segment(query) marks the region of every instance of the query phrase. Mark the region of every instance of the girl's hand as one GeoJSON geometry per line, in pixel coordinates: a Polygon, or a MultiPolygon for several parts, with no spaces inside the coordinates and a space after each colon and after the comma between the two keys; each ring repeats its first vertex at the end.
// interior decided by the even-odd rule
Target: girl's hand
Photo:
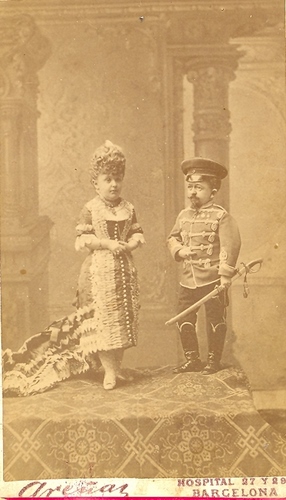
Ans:
{"type": "Polygon", "coordinates": [[[85,238],[83,239],[82,246],[83,246],[87,248],[91,251],[97,249],[98,245],[98,239],[95,235],[89,234],[91,235],[85,235],[85,238]]]}
{"type": "Polygon", "coordinates": [[[81,234],[83,235],[77,237],[75,245],[75,249],[78,250],[82,250],[85,248],[89,248],[87,249],[91,251],[97,249],[99,244],[99,239],[93,234],[81,234]]]}
{"type": "Polygon", "coordinates": [[[120,241],[120,242],[124,247],[126,252],[131,252],[137,248],[139,243],[134,239],[132,239],[127,242],[120,241]]]}
{"type": "Polygon", "coordinates": [[[123,242],[115,240],[110,240],[108,243],[108,249],[115,255],[120,255],[124,252],[126,251],[125,247],[123,242]]]}
{"type": "Polygon", "coordinates": [[[188,259],[192,257],[192,255],[194,255],[197,253],[189,248],[190,247],[184,246],[178,251],[178,256],[183,259],[188,259]]]}

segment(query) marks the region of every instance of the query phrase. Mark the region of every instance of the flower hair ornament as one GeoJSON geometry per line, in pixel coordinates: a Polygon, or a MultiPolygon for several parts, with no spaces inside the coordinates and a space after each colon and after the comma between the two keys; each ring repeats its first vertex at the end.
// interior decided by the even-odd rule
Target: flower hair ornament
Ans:
{"type": "Polygon", "coordinates": [[[114,144],[110,141],[106,140],[103,145],[97,148],[94,153],[91,160],[90,174],[92,183],[96,182],[99,174],[106,174],[119,175],[123,177],[125,173],[125,167],[126,159],[120,147],[114,144]]]}

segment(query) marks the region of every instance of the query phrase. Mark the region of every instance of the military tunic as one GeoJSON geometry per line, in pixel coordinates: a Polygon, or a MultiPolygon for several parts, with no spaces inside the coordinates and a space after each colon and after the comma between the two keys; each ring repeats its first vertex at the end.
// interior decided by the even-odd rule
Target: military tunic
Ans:
{"type": "Polygon", "coordinates": [[[235,267],[239,252],[241,243],[239,231],[235,221],[224,208],[211,202],[209,202],[198,209],[194,209],[190,207],[183,209],[178,216],[175,224],[168,238],[168,246],[172,256],[177,261],[183,261],[180,282],[181,286],[193,289],[214,283],[219,280],[220,276],[225,276],[232,277],[235,273],[235,267]],[[182,259],[178,256],[178,252],[184,246],[188,246],[194,253],[190,259],[182,259]]]}

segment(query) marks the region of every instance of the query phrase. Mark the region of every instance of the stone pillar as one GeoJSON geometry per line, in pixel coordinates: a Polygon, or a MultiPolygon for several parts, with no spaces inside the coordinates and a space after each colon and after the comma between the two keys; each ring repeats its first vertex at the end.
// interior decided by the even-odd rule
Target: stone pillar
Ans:
{"type": "MultiPolygon", "coordinates": [[[[226,44],[219,46],[205,46],[193,47],[193,52],[194,56],[189,58],[186,65],[187,80],[193,84],[194,94],[194,120],[193,125],[195,149],[195,155],[210,158],[227,166],[229,162],[229,138],[231,130],[229,106],[229,83],[235,76],[234,70],[236,69],[239,55],[235,46],[226,44]]],[[[221,190],[217,198],[227,209],[229,202],[229,187],[227,178],[223,183],[221,190]]]]}
{"type": "MultiPolygon", "coordinates": [[[[229,84],[235,77],[235,72],[239,56],[236,47],[226,43],[221,45],[207,45],[194,46],[192,50],[193,56],[188,58],[185,68],[188,80],[193,84],[194,98],[193,96],[194,108],[193,125],[195,149],[195,155],[210,158],[221,163],[227,167],[229,162],[229,142],[231,129],[229,105],[229,84]]],[[[232,330],[231,311],[231,305],[228,309],[228,335],[224,351],[224,357],[230,362],[238,362],[234,359],[233,348],[235,336],[232,330]]],[[[222,183],[221,188],[216,196],[216,202],[229,209],[229,175],[222,183]]],[[[199,329],[201,328],[200,324],[204,320],[200,314],[199,329]]]]}
{"type": "Polygon", "coordinates": [[[49,233],[51,223],[48,217],[39,217],[38,198],[37,131],[37,92],[38,86],[37,71],[45,62],[49,54],[49,43],[39,32],[32,18],[25,15],[17,16],[3,15],[1,19],[0,32],[0,123],[1,145],[1,191],[2,207],[1,212],[2,230],[1,239],[2,263],[2,347],[18,348],[28,336],[44,326],[47,321],[48,283],[49,233]]]}
{"type": "Polygon", "coordinates": [[[20,212],[19,208],[20,196],[20,186],[18,180],[18,173],[20,146],[19,143],[19,129],[21,125],[22,111],[22,104],[20,99],[11,98],[9,99],[1,99],[0,105],[1,116],[0,114],[1,124],[1,154],[2,176],[2,197],[3,202],[2,209],[2,220],[5,228],[17,224],[20,212]]]}

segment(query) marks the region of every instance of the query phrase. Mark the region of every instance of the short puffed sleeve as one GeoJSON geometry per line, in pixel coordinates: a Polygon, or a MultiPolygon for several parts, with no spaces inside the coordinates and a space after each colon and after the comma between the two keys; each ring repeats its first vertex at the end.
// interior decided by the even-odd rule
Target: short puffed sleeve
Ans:
{"type": "Polygon", "coordinates": [[[92,224],[92,216],[91,212],[87,206],[85,206],[82,210],[79,216],[78,222],[76,226],[76,232],[77,236],[81,236],[83,234],[94,234],[94,230],[92,224]]]}

